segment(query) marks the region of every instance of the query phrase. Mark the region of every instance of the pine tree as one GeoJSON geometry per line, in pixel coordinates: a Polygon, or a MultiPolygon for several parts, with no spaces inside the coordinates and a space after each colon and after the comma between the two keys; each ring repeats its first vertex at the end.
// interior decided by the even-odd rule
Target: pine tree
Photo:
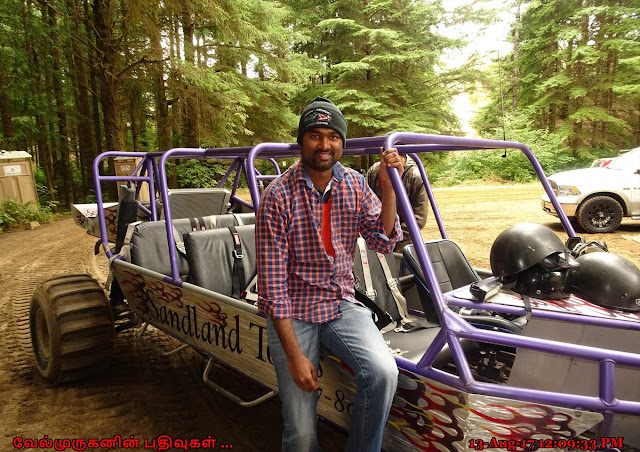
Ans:
{"type": "MultiPolygon", "coordinates": [[[[291,31],[285,27],[289,11],[277,2],[250,0],[223,0],[204,4],[194,3],[190,12],[182,11],[181,22],[188,22],[187,15],[193,22],[193,38],[185,40],[184,59],[176,59],[167,86],[168,95],[177,101],[188,104],[185,114],[198,120],[198,137],[200,145],[217,147],[289,139],[295,120],[289,109],[288,102],[306,77],[304,58],[291,54],[291,31]],[[189,40],[193,46],[193,51],[189,50],[189,40]]],[[[178,16],[180,2],[174,4],[167,2],[164,14],[178,16]]]]}
{"type": "Polygon", "coordinates": [[[404,0],[371,0],[359,2],[339,0],[330,3],[317,0],[297,0],[286,2],[295,10],[300,12],[299,19],[294,24],[294,29],[301,31],[303,37],[296,47],[318,61],[323,70],[312,80],[312,85],[298,101],[299,107],[315,95],[322,94],[331,98],[343,111],[349,123],[349,136],[364,136],[398,130],[433,133],[450,133],[456,130],[458,124],[449,107],[454,76],[438,66],[444,50],[462,44],[458,41],[439,36],[435,31],[436,26],[444,21],[445,11],[440,1],[431,2],[404,0]]]}
{"type": "Polygon", "coordinates": [[[522,16],[519,52],[515,62],[520,72],[517,89],[519,107],[532,109],[535,124],[566,137],[567,143],[577,155],[588,155],[590,149],[628,146],[637,139],[640,114],[638,98],[638,58],[640,54],[640,35],[638,31],[640,2],[633,0],[629,2],[584,0],[548,0],[531,2],[522,16]]]}

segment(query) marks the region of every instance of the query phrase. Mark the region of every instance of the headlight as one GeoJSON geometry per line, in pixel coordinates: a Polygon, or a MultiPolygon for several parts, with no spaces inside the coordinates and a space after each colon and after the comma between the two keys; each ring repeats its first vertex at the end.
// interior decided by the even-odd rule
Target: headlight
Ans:
{"type": "Polygon", "coordinates": [[[575,187],[574,186],[562,185],[558,185],[558,196],[575,196],[580,195],[580,191],[575,187]]]}

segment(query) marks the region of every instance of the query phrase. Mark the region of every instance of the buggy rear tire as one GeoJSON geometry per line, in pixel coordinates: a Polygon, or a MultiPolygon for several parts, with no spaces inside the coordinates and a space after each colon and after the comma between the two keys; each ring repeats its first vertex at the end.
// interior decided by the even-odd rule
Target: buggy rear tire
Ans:
{"type": "Polygon", "coordinates": [[[54,384],[76,381],[102,371],[107,368],[113,355],[114,343],[114,323],[108,300],[99,284],[91,277],[85,274],[58,276],[39,284],[31,299],[29,316],[31,340],[38,370],[45,379],[54,384]]]}

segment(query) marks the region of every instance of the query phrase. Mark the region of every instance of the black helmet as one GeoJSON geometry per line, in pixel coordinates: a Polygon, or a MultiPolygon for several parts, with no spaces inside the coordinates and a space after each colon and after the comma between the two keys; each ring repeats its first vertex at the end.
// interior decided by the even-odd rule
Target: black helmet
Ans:
{"type": "Polygon", "coordinates": [[[571,292],[571,283],[568,269],[578,265],[560,239],[553,231],[542,225],[531,223],[523,223],[509,227],[498,236],[492,246],[490,256],[491,269],[495,277],[501,277],[505,285],[513,284],[513,288],[516,292],[534,297],[551,299],[568,297],[571,292]]]}
{"type": "Polygon", "coordinates": [[[566,267],[555,270],[546,270],[541,264],[536,264],[531,267],[515,275],[509,276],[503,278],[503,284],[517,293],[527,295],[535,298],[550,299],[560,299],[567,298],[571,295],[572,287],[571,274],[566,267]],[[514,283],[512,287],[508,286],[509,282],[514,283]]]}
{"type": "Polygon", "coordinates": [[[609,308],[636,312],[640,312],[640,270],[630,261],[620,256],[604,252],[596,252],[583,255],[577,259],[581,266],[572,271],[574,293],[595,304],[609,308]]]}

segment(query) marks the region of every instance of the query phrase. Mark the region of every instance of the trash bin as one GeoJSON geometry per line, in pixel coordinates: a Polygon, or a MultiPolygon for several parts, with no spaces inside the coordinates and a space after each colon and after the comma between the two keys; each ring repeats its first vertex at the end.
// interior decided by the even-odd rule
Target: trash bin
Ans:
{"type": "Polygon", "coordinates": [[[38,198],[33,170],[33,166],[30,154],[24,151],[4,151],[3,149],[0,153],[0,201],[6,199],[13,199],[25,204],[30,201],[38,203],[38,198]]]}
{"type": "MultiPolygon", "coordinates": [[[[116,157],[114,159],[116,176],[128,176],[132,174],[136,167],[140,162],[142,158],[128,157],[116,157]]],[[[138,201],[147,201],[150,199],[149,192],[149,187],[147,183],[141,181],[142,185],[138,201]]],[[[127,184],[127,181],[117,181],[118,186],[127,184]]],[[[119,197],[122,190],[118,189],[119,197]]],[[[135,175],[139,175],[138,171],[135,175]]]]}

